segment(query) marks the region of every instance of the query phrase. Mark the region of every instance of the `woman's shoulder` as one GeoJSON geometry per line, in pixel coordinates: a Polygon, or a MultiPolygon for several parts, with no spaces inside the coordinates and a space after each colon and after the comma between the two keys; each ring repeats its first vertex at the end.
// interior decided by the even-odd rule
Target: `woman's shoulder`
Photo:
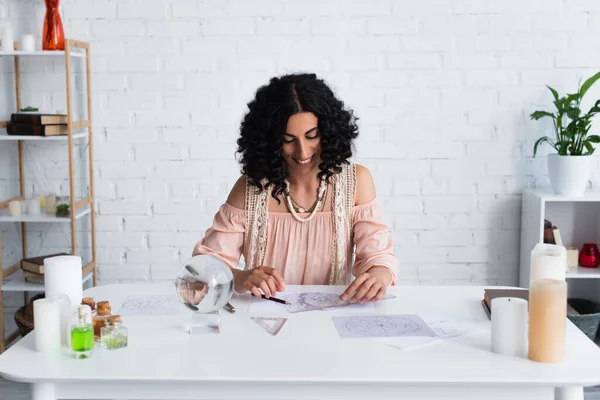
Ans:
{"type": "Polygon", "coordinates": [[[245,175],[241,175],[238,179],[231,190],[227,199],[227,203],[231,206],[235,208],[241,209],[245,209],[246,183],[247,180],[245,175]]]}
{"type": "Polygon", "coordinates": [[[376,191],[372,176],[368,168],[364,166],[359,164],[355,164],[355,169],[356,173],[355,177],[356,181],[355,198],[354,206],[365,204],[373,201],[376,197],[376,191]]]}

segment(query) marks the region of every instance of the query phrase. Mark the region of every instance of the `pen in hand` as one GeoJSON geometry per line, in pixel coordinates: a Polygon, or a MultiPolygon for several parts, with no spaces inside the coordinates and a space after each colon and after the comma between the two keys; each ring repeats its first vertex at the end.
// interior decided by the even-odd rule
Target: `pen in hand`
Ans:
{"type": "MultiPolygon", "coordinates": [[[[261,298],[268,300],[274,301],[283,304],[290,305],[293,304],[287,301],[274,297],[267,297],[263,294],[261,294],[261,298]]],[[[255,295],[251,293],[251,295],[256,297],[255,295]]]]}

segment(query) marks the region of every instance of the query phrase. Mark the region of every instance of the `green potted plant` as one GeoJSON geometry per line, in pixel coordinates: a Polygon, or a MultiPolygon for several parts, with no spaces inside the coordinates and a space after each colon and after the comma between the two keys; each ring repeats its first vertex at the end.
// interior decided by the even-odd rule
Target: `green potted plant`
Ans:
{"type": "Polygon", "coordinates": [[[600,71],[583,82],[576,93],[560,97],[557,91],[551,87],[547,86],[553,95],[555,112],[543,111],[535,111],[530,115],[531,119],[536,120],[547,117],[552,119],[554,128],[554,139],[544,135],[535,142],[533,152],[535,158],[540,144],[546,143],[556,150],[555,154],[548,154],[548,173],[554,193],[563,195],[578,196],[584,195],[591,169],[592,155],[595,151],[594,144],[600,143],[600,136],[589,134],[593,117],[600,112],[600,100],[596,101],[592,107],[584,114],[581,110],[581,102],[587,92],[600,77],[600,71]]]}
{"type": "Polygon", "coordinates": [[[54,214],[58,217],[69,217],[70,215],[69,208],[69,204],[64,204],[64,203],[56,206],[56,214],[54,214]]]}

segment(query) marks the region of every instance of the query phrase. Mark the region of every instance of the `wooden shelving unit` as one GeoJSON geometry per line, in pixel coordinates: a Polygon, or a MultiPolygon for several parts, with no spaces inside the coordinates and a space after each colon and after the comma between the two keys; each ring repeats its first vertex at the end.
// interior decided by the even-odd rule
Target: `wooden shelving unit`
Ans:
{"type": "MultiPolygon", "coordinates": [[[[93,285],[96,286],[97,274],[96,266],[95,226],[93,156],[90,61],[90,43],[74,40],[66,39],[64,51],[40,51],[30,52],[18,51],[18,44],[14,44],[15,52],[0,52],[0,57],[13,57],[15,68],[15,90],[17,111],[21,110],[21,84],[20,61],[21,57],[64,57],[66,75],[67,119],[68,131],[67,135],[45,137],[35,136],[19,136],[0,134],[0,141],[17,141],[19,181],[19,195],[0,202],[0,223],[21,223],[21,242],[23,258],[27,257],[27,223],[61,223],[70,224],[71,238],[71,254],[77,255],[76,220],[89,216],[91,220],[91,260],[84,266],[82,271],[84,282],[91,280],[93,285]],[[9,201],[25,199],[24,143],[28,141],[68,141],[68,168],[70,191],[70,218],[44,214],[35,216],[25,214],[18,217],[9,216],[7,210],[9,201]],[[71,81],[72,73],[71,57],[85,61],[87,100],[87,120],[73,121],[74,112],[71,81]],[[89,196],[76,201],[74,171],[74,146],[76,140],[83,140],[86,137],[88,141],[89,182],[89,196]],[[85,132],[74,133],[74,129],[85,129],[85,132]]],[[[28,292],[44,291],[43,285],[26,282],[20,271],[20,261],[6,268],[2,266],[1,237],[0,239],[0,354],[4,351],[7,345],[18,337],[18,331],[5,336],[4,331],[4,320],[3,299],[5,291],[20,291],[24,293],[24,302],[28,302],[28,292]]],[[[0,121],[0,128],[6,127],[9,121],[0,121]]]]}

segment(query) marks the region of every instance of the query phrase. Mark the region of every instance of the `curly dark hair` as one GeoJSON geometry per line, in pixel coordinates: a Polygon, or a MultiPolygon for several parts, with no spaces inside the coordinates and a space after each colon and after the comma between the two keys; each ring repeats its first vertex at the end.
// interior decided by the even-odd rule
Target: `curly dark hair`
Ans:
{"type": "Polygon", "coordinates": [[[300,112],[312,112],[318,119],[318,129],[321,139],[321,159],[318,178],[328,180],[336,173],[341,172],[341,167],[352,155],[353,140],[358,137],[358,129],[353,111],[344,107],[344,103],[337,98],[325,82],[314,74],[292,74],[272,78],[268,84],[260,87],[257,91],[255,97],[248,105],[249,110],[241,122],[237,153],[241,154],[239,161],[242,167],[241,172],[247,176],[250,183],[261,191],[265,188],[261,181],[266,178],[267,185],[273,185],[272,195],[276,200],[283,190],[284,180],[287,176],[287,164],[282,155],[283,140],[288,120],[293,115],[300,112]]]}

